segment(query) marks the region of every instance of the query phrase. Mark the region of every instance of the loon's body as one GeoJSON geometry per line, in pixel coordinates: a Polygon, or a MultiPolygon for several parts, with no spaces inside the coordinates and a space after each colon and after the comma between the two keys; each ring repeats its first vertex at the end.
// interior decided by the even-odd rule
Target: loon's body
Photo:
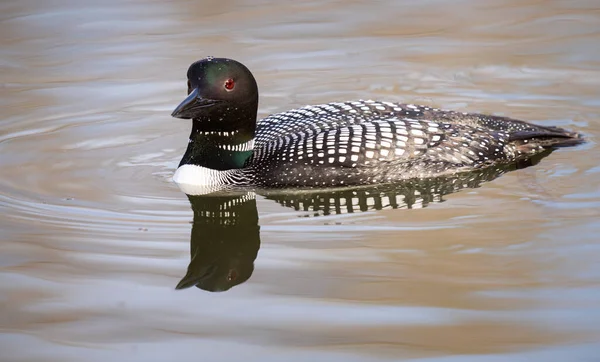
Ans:
{"type": "Polygon", "coordinates": [[[410,178],[432,177],[514,162],[528,158],[549,148],[579,144],[582,140],[579,135],[559,128],[539,126],[510,118],[440,110],[423,106],[373,101],[357,101],[309,106],[269,116],[257,123],[258,89],[253,76],[247,68],[234,60],[208,57],[192,64],[188,71],[188,96],[173,112],[173,117],[192,118],[193,125],[187,150],[173,178],[177,184],[220,186],[227,185],[273,187],[332,187],[392,182],[410,178]]]}

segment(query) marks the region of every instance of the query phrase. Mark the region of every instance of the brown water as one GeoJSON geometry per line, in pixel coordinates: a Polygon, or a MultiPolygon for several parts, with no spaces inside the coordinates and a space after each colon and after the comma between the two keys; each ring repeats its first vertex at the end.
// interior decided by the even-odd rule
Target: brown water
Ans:
{"type": "Polygon", "coordinates": [[[0,361],[362,361],[418,359],[422,361],[600,361],[600,165],[596,140],[600,132],[600,6],[597,1],[331,1],[286,3],[262,1],[14,0],[0,3],[1,74],[0,189],[0,361]],[[312,217],[259,195],[256,202],[260,228],[260,246],[251,278],[225,292],[211,293],[195,288],[175,290],[190,262],[191,203],[169,180],[186,146],[190,123],[168,116],[185,94],[185,72],[192,61],[207,55],[233,57],[253,70],[261,90],[260,116],[306,104],[363,98],[420,103],[456,110],[495,113],[576,130],[587,135],[588,144],[554,152],[537,165],[505,174],[476,188],[450,194],[422,209],[418,200],[412,208],[312,217]]]}

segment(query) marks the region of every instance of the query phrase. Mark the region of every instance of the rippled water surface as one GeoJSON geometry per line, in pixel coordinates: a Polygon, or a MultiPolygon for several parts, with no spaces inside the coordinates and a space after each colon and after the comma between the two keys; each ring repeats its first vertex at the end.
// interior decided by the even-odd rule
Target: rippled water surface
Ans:
{"type": "Polygon", "coordinates": [[[600,346],[600,172],[597,141],[600,130],[600,8],[598,1],[322,1],[316,2],[107,0],[11,0],[0,3],[0,100],[2,112],[0,138],[0,360],[5,361],[363,361],[386,360],[461,361],[599,361],[600,346]],[[479,180],[439,181],[440,194],[412,184],[354,194],[223,196],[190,200],[169,180],[186,146],[190,123],[169,116],[185,94],[185,73],[190,62],[207,55],[232,57],[246,64],[257,77],[261,93],[260,116],[306,104],[364,98],[418,103],[455,110],[493,113],[576,130],[586,135],[587,144],[554,152],[534,166],[479,180]],[[240,199],[237,222],[211,224],[208,215],[223,202],[240,199]],[[363,198],[365,213],[314,212],[320,202],[340,206],[339,200],[363,198]]]}

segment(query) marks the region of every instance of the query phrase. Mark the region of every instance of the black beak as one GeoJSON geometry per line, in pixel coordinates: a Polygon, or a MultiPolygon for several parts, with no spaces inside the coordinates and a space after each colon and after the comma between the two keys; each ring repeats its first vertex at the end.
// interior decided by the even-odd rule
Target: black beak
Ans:
{"type": "Polygon", "coordinates": [[[190,119],[194,118],[198,116],[201,109],[209,107],[220,102],[219,100],[214,100],[203,98],[199,95],[197,87],[188,95],[186,99],[179,104],[172,113],[172,117],[184,119],[190,119]]]}
{"type": "Polygon", "coordinates": [[[190,269],[191,265],[188,267],[188,271],[186,275],[178,284],[175,288],[176,290],[185,289],[191,287],[200,283],[203,279],[208,278],[216,271],[217,267],[218,266],[212,265],[205,266],[199,270],[190,269]]]}

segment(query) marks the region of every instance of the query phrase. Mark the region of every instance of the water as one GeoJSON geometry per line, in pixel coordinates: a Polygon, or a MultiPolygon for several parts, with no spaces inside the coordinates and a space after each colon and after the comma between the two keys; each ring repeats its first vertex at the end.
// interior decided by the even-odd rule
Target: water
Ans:
{"type": "MultiPolygon", "coordinates": [[[[0,230],[0,361],[163,361],[167,360],[336,361],[410,360],[433,361],[597,361],[600,337],[600,243],[600,167],[596,140],[600,132],[600,7],[593,1],[336,1],[294,3],[235,1],[120,1],[31,0],[1,2],[0,11],[2,129],[0,133],[0,230]],[[582,146],[556,151],[534,166],[475,181],[460,191],[441,182],[439,194],[403,184],[391,190],[364,190],[364,212],[335,214],[341,194],[301,195],[247,195],[238,214],[245,223],[229,228],[194,214],[189,199],[169,180],[186,146],[190,123],[168,117],[185,94],[185,72],[192,61],[207,55],[231,57],[244,63],[255,73],[261,92],[260,116],[307,104],[364,98],[419,103],[456,110],[494,113],[584,132],[589,142],[582,146]],[[190,223],[194,220],[209,241],[198,245],[190,223]],[[211,293],[184,282],[192,282],[205,279],[204,289],[231,289],[211,293]],[[379,195],[396,192],[379,206],[398,206],[377,210],[379,195]]],[[[209,211],[225,200],[205,199],[195,209],[209,211]]]]}

